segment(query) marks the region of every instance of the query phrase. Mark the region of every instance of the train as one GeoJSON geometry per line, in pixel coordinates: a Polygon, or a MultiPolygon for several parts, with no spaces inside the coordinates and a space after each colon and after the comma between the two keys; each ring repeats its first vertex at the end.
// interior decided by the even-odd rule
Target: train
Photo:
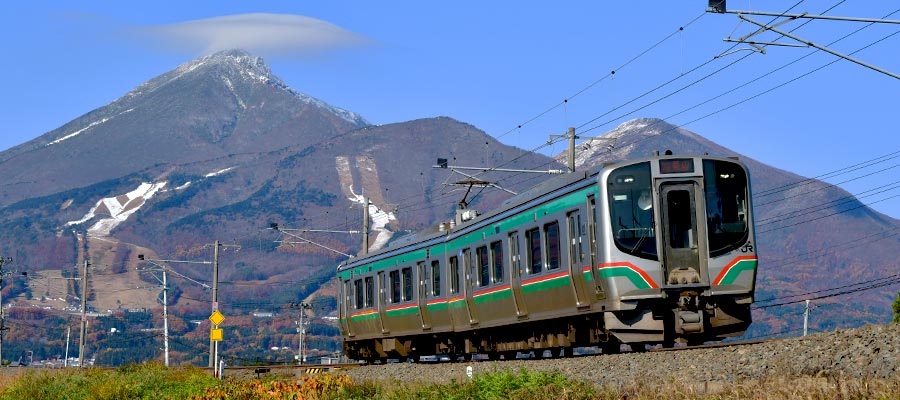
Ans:
{"type": "Polygon", "coordinates": [[[580,347],[603,353],[647,349],[649,345],[669,347],[700,344],[743,334],[749,326],[758,268],[748,168],[736,158],[701,155],[680,156],[667,152],[642,159],[602,165],[589,170],[557,175],[507,200],[496,209],[483,215],[468,209],[458,209],[454,221],[396,239],[383,249],[342,262],[336,269],[339,288],[338,321],[346,357],[371,364],[390,360],[511,358],[523,355],[569,356],[580,347]]]}

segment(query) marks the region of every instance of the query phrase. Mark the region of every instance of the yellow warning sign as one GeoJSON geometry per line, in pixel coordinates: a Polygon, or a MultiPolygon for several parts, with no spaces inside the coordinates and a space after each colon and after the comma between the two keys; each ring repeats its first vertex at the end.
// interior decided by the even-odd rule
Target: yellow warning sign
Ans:
{"type": "Polygon", "coordinates": [[[223,329],[219,329],[213,328],[210,332],[210,340],[213,341],[223,341],[224,334],[223,333],[223,329]]]}
{"type": "Polygon", "coordinates": [[[221,324],[224,320],[225,319],[224,315],[217,310],[216,310],[210,315],[209,319],[213,324],[217,326],[221,324]]]}

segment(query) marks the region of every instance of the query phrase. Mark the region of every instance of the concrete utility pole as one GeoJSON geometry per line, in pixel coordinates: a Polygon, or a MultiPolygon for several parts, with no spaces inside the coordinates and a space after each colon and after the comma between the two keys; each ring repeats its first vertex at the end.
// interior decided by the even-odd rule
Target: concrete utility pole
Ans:
{"type": "Polygon", "coordinates": [[[300,313],[297,330],[299,335],[298,356],[298,364],[300,365],[305,364],[304,345],[305,326],[304,323],[304,311],[311,308],[310,304],[300,302],[302,303],[292,304],[291,307],[293,308],[295,304],[297,308],[299,308],[300,313]]]}
{"type": "Polygon", "coordinates": [[[68,326],[67,325],[66,345],[65,350],[64,367],[68,367],[68,362],[70,334],[70,329],[72,329],[68,326]]]}
{"type": "Polygon", "coordinates": [[[3,309],[2,294],[2,286],[4,274],[3,269],[3,264],[6,262],[10,262],[13,260],[9,257],[0,257],[0,367],[2,367],[2,346],[3,336],[8,328],[5,325],[5,317],[3,309]]]}
{"type": "Polygon", "coordinates": [[[169,336],[168,325],[167,302],[167,293],[168,289],[167,284],[167,274],[165,268],[162,271],[163,297],[163,307],[164,329],[164,363],[166,367],[169,367],[169,336]]]}
{"type": "MultiPolygon", "coordinates": [[[[615,141],[615,138],[584,137],[576,135],[574,127],[569,127],[566,135],[551,135],[548,144],[553,143],[554,139],[564,138],[568,140],[567,163],[568,172],[575,172],[575,139],[586,139],[586,142],[582,144],[587,148],[589,148],[592,142],[596,140],[609,141],[615,141]]],[[[611,142],[607,147],[608,150],[612,150],[614,146],[611,142]]]]}
{"type": "MultiPolygon", "coordinates": [[[[155,274],[153,276],[163,284],[163,303],[164,357],[165,365],[169,367],[169,340],[168,319],[167,304],[168,306],[167,291],[168,293],[167,277],[168,271],[182,278],[197,284],[209,290],[209,286],[177,272],[166,265],[159,263],[163,262],[180,263],[203,264],[211,264],[211,262],[200,262],[176,260],[157,260],[146,258],[143,254],[139,254],[137,259],[149,263],[157,267],[162,273],[162,279],[158,278],[155,274]]],[[[157,269],[149,269],[149,271],[157,271],[157,269]]]]}
{"type": "Polygon", "coordinates": [[[810,300],[806,300],[805,303],[804,319],[803,328],[803,336],[807,336],[808,330],[808,322],[810,311],[810,300]]]}
{"type": "Polygon", "coordinates": [[[85,254],[85,258],[83,263],[82,280],[81,307],[81,328],[80,333],[79,356],[79,367],[84,369],[84,352],[86,328],[87,322],[86,311],[87,289],[87,272],[89,263],[87,254],[85,254]]]}
{"type": "MultiPolygon", "coordinates": [[[[217,239],[214,243],[213,279],[212,294],[212,312],[218,311],[219,307],[217,294],[218,284],[219,253],[220,242],[217,239]]],[[[210,345],[209,368],[217,368],[218,346],[218,341],[214,341],[210,337],[210,345]]]]}
{"type": "Polygon", "coordinates": [[[370,216],[369,215],[369,198],[364,196],[363,209],[364,215],[363,228],[362,233],[363,231],[362,255],[368,254],[369,246],[369,232],[370,228],[369,223],[370,216]]]}

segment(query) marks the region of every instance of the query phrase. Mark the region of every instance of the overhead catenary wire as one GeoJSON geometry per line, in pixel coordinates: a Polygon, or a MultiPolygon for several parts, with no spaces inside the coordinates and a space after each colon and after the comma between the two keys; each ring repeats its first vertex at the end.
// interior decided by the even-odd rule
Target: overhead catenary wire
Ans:
{"type": "Polygon", "coordinates": [[[575,98],[584,93],[603,81],[615,75],[616,71],[621,71],[659,46],[680,33],[683,33],[684,29],[688,27],[708,13],[704,11],[680,27],[624,63],[618,67],[611,70],[611,72],[596,80],[567,97],[562,102],[558,103],[517,125],[513,128],[497,136],[497,140],[513,132],[542,117],[548,113],[568,103],[568,101],[575,98]]]}

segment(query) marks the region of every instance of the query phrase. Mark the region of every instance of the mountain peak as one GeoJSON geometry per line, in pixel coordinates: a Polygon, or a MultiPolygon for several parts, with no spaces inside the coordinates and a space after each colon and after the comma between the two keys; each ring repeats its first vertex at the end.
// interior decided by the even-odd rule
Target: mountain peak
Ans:
{"type": "Polygon", "coordinates": [[[326,110],[349,122],[361,127],[371,125],[368,121],[356,113],[328,104],[323,101],[296,90],[289,86],[280,78],[272,73],[262,57],[255,56],[242,49],[232,49],[221,51],[183,63],[170,72],[159,76],[137,87],[126,95],[126,99],[153,92],[164,86],[180,81],[184,77],[204,75],[215,80],[221,80],[233,92],[241,81],[253,85],[266,85],[287,92],[303,102],[326,110]]]}

